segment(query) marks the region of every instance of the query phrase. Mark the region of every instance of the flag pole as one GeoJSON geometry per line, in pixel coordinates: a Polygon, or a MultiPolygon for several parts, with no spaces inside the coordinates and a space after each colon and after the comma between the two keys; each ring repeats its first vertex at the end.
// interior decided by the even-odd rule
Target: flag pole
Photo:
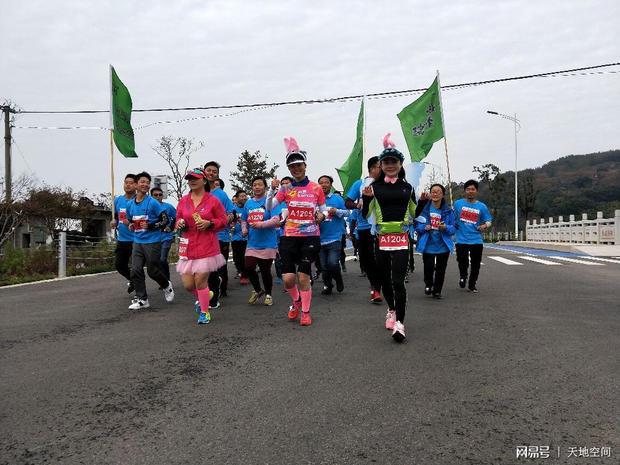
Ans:
{"type": "Polygon", "coordinates": [[[364,124],[363,122],[362,139],[362,151],[363,155],[362,168],[362,178],[364,178],[364,168],[367,164],[367,159],[366,136],[366,96],[364,95],[362,99],[363,111],[363,118],[364,124]]]}
{"type": "Polygon", "coordinates": [[[115,189],[114,166],[114,157],[113,122],[113,83],[112,74],[113,68],[110,63],[110,106],[109,121],[110,157],[111,183],[111,193],[112,207],[111,205],[112,220],[114,220],[115,214],[115,208],[114,204],[115,198],[115,189]]]}
{"type": "Polygon", "coordinates": [[[448,150],[446,130],[443,108],[442,91],[441,93],[440,75],[439,70],[437,70],[437,77],[439,97],[440,108],[440,112],[442,121],[443,135],[446,161],[448,177],[448,184],[449,192],[450,204],[453,205],[453,197],[452,188],[449,159],[448,154],[448,150]]]}

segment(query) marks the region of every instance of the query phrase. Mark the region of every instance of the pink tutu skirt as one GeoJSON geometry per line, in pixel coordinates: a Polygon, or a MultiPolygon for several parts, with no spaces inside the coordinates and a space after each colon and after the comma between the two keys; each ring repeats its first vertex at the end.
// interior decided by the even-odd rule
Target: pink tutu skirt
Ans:
{"type": "Polygon", "coordinates": [[[226,264],[226,261],[222,254],[200,259],[179,260],[177,264],[177,272],[181,274],[189,274],[214,272],[226,264]]]}

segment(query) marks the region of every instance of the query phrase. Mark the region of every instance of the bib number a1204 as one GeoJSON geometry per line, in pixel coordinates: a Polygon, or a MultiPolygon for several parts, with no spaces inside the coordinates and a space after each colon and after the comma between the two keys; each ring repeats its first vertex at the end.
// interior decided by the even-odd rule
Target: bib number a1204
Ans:
{"type": "Polygon", "coordinates": [[[408,235],[405,231],[401,233],[391,233],[381,234],[378,236],[379,240],[379,249],[385,251],[404,250],[408,250],[409,240],[408,235]]]}

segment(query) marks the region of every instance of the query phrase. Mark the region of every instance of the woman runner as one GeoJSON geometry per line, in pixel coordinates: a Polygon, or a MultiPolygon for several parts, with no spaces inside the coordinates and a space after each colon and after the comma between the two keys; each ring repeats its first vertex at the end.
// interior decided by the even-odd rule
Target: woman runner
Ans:
{"type": "Polygon", "coordinates": [[[216,197],[210,194],[205,172],[200,168],[194,168],[186,174],[185,178],[188,182],[191,192],[181,198],[177,207],[177,220],[176,229],[180,231],[182,235],[179,242],[179,259],[176,270],[181,274],[183,286],[197,297],[195,309],[199,314],[197,324],[208,324],[211,320],[209,309],[209,302],[211,295],[208,284],[209,274],[215,272],[225,264],[225,260],[220,251],[220,246],[216,233],[226,227],[228,219],[224,207],[216,197]]]}
{"type": "Polygon", "coordinates": [[[445,187],[439,184],[432,184],[430,191],[430,200],[426,204],[420,214],[416,219],[416,231],[418,235],[417,251],[423,254],[425,290],[425,295],[431,295],[437,299],[442,299],[441,295],[448,259],[454,247],[452,236],[456,233],[454,212],[445,200],[445,187]]]}
{"type": "Polygon", "coordinates": [[[258,176],[252,180],[253,197],[246,202],[242,215],[243,236],[248,236],[248,242],[245,254],[245,272],[253,287],[248,303],[253,305],[262,297],[264,297],[263,304],[269,306],[273,305],[272,293],[273,281],[271,273],[271,267],[277,252],[277,231],[280,221],[279,215],[273,215],[265,208],[267,183],[264,177],[258,176]],[[256,269],[257,265],[260,269],[264,289],[261,289],[259,278],[256,269]]]}
{"type": "Polygon", "coordinates": [[[289,309],[288,316],[289,321],[295,321],[298,317],[301,309],[300,325],[305,326],[311,325],[310,308],[312,297],[312,292],[310,279],[311,269],[311,262],[316,261],[320,248],[320,230],[318,225],[325,217],[327,211],[324,192],[317,183],[309,181],[306,175],[306,152],[300,150],[294,138],[284,139],[287,150],[286,163],[293,178],[290,189],[280,188],[280,182],[273,178],[270,192],[267,199],[266,206],[268,210],[272,210],[280,203],[285,202],[287,207],[287,213],[283,236],[281,237],[279,250],[283,265],[283,275],[285,287],[293,302],[289,309]],[[295,280],[299,279],[299,289],[295,280]]]}
{"type": "Polygon", "coordinates": [[[405,180],[405,172],[402,166],[404,159],[403,154],[397,150],[388,133],[383,140],[384,149],[379,156],[381,172],[373,184],[364,188],[362,215],[377,226],[377,236],[375,248],[378,271],[382,281],[383,294],[389,306],[386,316],[385,328],[391,330],[394,341],[403,342],[405,338],[404,320],[407,301],[407,293],[404,282],[408,265],[408,218],[415,216],[415,195],[413,187],[405,180]]]}

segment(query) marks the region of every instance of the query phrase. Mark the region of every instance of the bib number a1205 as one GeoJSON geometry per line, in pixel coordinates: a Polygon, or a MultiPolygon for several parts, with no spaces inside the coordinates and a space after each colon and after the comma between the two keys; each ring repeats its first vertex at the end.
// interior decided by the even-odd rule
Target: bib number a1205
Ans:
{"type": "Polygon", "coordinates": [[[293,206],[289,206],[288,210],[289,212],[287,220],[299,223],[309,223],[314,221],[314,215],[315,211],[314,207],[293,206]]]}
{"type": "Polygon", "coordinates": [[[381,234],[378,236],[379,240],[379,249],[385,251],[404,250],[408,250],[409,240],[408,235],[405,231],[401,233],[391,233],[381,234]]]}

